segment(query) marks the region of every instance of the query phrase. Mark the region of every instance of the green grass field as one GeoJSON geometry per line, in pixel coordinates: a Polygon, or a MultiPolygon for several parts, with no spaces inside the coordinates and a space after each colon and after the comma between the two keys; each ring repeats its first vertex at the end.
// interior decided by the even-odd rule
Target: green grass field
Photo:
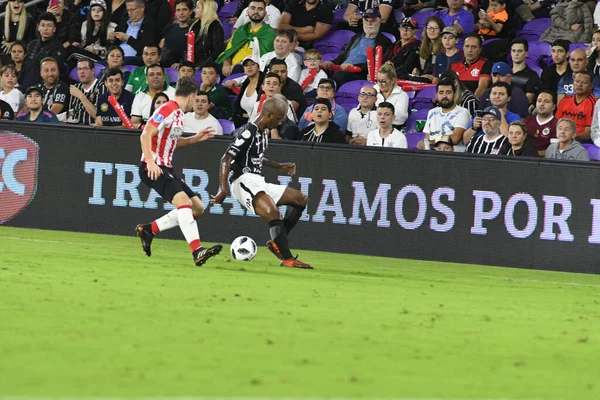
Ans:
{"type": "Polygon", "coordinates": [[[316,266],[314,271],[282,269],[275,258],[263,247],[253,262],[231,261],[228,248],[201,268],[194,267],[184,240],[154,240],[152,258],[144,256],[138,238],[0,227],[0,397],[78,398],[161,396],[242,397],[448,399],[600,399],[600,276],[310,252],[302,252],[302,259],[316,266]]]}

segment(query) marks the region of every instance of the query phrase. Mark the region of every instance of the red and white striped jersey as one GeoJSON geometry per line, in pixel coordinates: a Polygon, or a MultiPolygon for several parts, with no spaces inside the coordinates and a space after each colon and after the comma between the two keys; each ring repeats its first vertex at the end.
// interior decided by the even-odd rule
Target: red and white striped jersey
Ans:
{"type": "MultiPolygon", "coordinates": [[[[184,131],[184,113],[175,101],[168,101],[156,110],[147,123],[155,126],[158,130],[158,134],[153,137],[152,142],[152,152],[155,163],[162,166],[172,167],[171,163],[173,154],[178,142],[184,131]]],[[[146,161],[142,153],[142,162],[146,161]]]]}

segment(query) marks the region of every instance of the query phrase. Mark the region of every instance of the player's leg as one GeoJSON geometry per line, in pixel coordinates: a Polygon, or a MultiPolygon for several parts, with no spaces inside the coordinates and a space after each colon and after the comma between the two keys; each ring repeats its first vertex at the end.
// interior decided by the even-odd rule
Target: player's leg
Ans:
{"type": "Polygon", "coordinates": [[[286,205],[287,209],[283,220],[284,226],[288,235],[298,222],[308,203],[308,197],[298,190],[287,186],[277,204],[279,206],[286,205]]]}

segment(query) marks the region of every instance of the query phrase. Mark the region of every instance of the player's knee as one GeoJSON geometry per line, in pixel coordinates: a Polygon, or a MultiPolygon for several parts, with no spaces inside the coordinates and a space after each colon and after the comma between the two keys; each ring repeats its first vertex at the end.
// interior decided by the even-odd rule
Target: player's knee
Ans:
{"type": "Polygon", "coordinates": [[[298,205],[304,208],[307,206],[308,202],[308,196],[302,193],[298,201],[298,205]]]}
{"type": "Polygon", "coordinates": [[[204,214],[205,209],[203,204],[201,203],[199,204],[194,204],[193,209],[193,213],[195,217],[199,217],[204,214]]]}

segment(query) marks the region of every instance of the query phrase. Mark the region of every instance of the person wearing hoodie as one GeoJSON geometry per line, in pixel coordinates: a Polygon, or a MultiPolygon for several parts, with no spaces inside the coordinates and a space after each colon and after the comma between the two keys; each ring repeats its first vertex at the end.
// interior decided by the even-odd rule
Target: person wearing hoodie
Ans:
{"type": "Polygon", "coordinates": [[[576,125],[573,120],[566,118],[561,118],[557,123],[556,133],[557,135],[558,143],[553,143],[546,149],[545,158],[550,159],[585,161],[589,161],[589,156],[585,148],[578,142],[574,139],[576,135],[576,125]]]}
{"type": "Polygon", "coordinates": [[[534,138],[528,135],[527,128],[524,122],[519,120],[511,123],[508,132],[508,142],[505,142],[502,147],[499,154],[511,156],[518,156],[539,157],[534,138]]]}

